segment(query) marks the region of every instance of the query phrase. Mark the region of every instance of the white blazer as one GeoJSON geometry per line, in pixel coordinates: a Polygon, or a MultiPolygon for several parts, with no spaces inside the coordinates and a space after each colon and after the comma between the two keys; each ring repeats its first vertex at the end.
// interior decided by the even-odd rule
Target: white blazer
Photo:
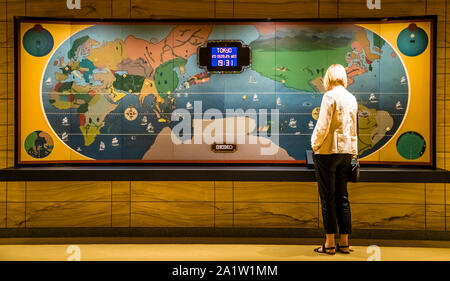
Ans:
{"type": "Polygon", "coordinates": [[[311,144],[313,151],[317,154],[352,154],[354,157],[358,155],[357,119],[358,104],[355,97],[342,86],[337,86],[325,93],[323,97],[320,109],[319,117],[311,138],[311,144]]]}

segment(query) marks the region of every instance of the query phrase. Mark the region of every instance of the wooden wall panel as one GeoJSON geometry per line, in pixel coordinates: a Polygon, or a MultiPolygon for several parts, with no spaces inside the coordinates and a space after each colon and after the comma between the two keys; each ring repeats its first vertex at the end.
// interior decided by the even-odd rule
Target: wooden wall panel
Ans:
{"type": "MultiPolygon", "coordinates": [[[[25,0],[6,0],[7,4],[6,10],[7,14],[6,19],[9,21],[13,21],[15,15],[16,16],[26,16],[26,9],[25,0]]],[[[45,12],[40,15],[41,16],[48,16],[49,14],[45,12]]],[[[32,1],[32,3],[38,3],[41,1],[32,1]]]]}
{"type": "Polygon", "coordinates": [[[289,203],[285,202],[279,203],[247,203],[235,202],[234,207],[234,227],[253,227],[276,228],[318,228],[318,203],[289,203]]]}
{"type": "Polygon", "coordinates": [[[6,189],[7,183],[5,182],[0,182],[0,203],[2,203],[6,202],[6,189]]]}
{"type": "Polygon", "coordinates": [[[381,229],[404,230],[425,230],[425,205],[405,204],[359,204],[351,203],[352,228],[357,229],[381,229]]]}
{"type": "Polygon", "coordinates": [[[133,202],[142,201],[214,201],[214,182],[205,181],[205,182],[164,182],[158,181],[146,182],[131,182],[131,199],[133,202]]]}
{"type": "Polygon", "coordinates": [[[318,194],[317,183],[311,182],[312,183],[284,182],[234,182],[234,199],[236,203],[241,201],[248,202],[305,202],[318,203],[318,194]]]}
{"type": "Polygon", "coordinates": [[[7,75],[7,98],[10,99],[14,99],[15,95],[14,90],[15,89],[14,82],[14,75],[15,74],[9,73],[7,75]]]}
{"type": "MultiPolygon", "coordinates": [[[[68,9],[67,5],[67,1],[43,0],[38,1],[26,1],[26,16],[33,16],[52,15],[52,17],[66,17],[70,18],[74,17],[79,18],[111,18],[111,0],[81,0],[81,9],[68,9]]],[[[8,6],[9,9],[9,3],[8,6]]]]}
{"type": "Polygon", "coordinates": [[[425,183],[369,183],[361,182],[359,183],[349,183],[348,186],[349,198],[351,203],[383,203],[400,204],[425,204],[424,198],[425,194],[425,183]]]}
{"type": "Polygon", "coordinates": [[[0,125],[0,150],[7,150],[7,148],[8,142],[7,144],[8,136],[7,137],[8,130],[8,126],[6,125],[0,125]]]}
{"type": "Polygon", "coordinates": [[[7,182],[7,202],[26,202],[26,182],[14,182],[11,181],[7,182]]]}
{"type": "Polygon", "coordinates": [[[218,181],[214,182],[214,191],[215,189],[214,201],[216,202],[220,201],[231,202],[233,201],[234,194],[233,193],[234,191],[233,182],[229,181],[218,181]]]}
{"type": "Polygon", "coordinates": [[[7,206],[6,202],[0,202],[0,228],[6,228],[6,206],[7,206]]]}
{"type": "MultiPolygon", "coordinates": [[[[70,227],[101,226],[126,227],[167,226],[246,227],[293,227],[322,228],[317,183],[188,182],[111,182],[91,183],[79,182],[39,183],[11,182],[0,184],[0,228],[35,227],[70,227]]],[[[437,113],[437,159],[438,167],[450,169],[450,43],[450,30],[447,18],[450,14],[450,5],[444,5],[449,0],[411,0],[405,5],[405,0],[382,0],[382,10],[367,10],[365,0],[206,0],[193,1],[135,0],[82,0],[82,10],[67,10],[66,1],[38,0],[0,0],[0,169],[13,164],[14,148],[14,101],[13,16],[41,16],[123,18],[291,18],[375,17],[438,14],[437,113]]],[[[442,184],[401,184],[358,183],[349,187],[354,229],[360,228],[367,229],[450,230],[450,194],[442,184]]]]}
{"type": "Polygon", "coordinates": [[[14,153],[14,149],[15,145],[14,140],[15,133],[14,132],[14,125],[7,125],[7,133],[8,131],[7,140],[7,150],[13,153],[14,153]]]}
{"type": "Polygon", "coordinates": [[[299,0],[295,1],[287,0],[280,0],[276,1],[270,0],[234,0],[235,9],[234,13],[236,18],[308,18],[317,17],[319,13],[319,9],[318,0],[299,0]]]}
{"type": "Polygon", "coordinates": [[[131,18],[152,18],[159,19],[163,18],[167,19],[176,18],[214,18],[214,0],[199,0],[193,1],[173,0],[169,1],[161,0],[131,0],[131,18]]]}
{"type": "Polygon", "coordinates": [[[233,18],[234,16],[234,0],[214,0],[215,4],[215,18],[233,18]]]}
{"type": "Polygon", "coordinates": [[[447,12],[446,14],[445,4],[446,0],[426,0],[426,14],[429,15],[437,15],[438,17],[437,38],[437,47],[445,47],[446,25],[446,20],[447,12]]]}
{"type": "Polygon", "coordinates": [[[445,217],[445,205],[441,204],[443,205],[427,205],[426,208],[426,230],[429,231],[445,231],[446,226],[445,223],[446,218],[445,217]]]}
{"type": "Polygon", "coordinates": [[[5,21],[7,17],[6,10],[6,1],[0,1],[0,21],[5,21]]]}
{"type": "Polygon", "coordinates": [[[8,74],[0,74],[0,99],[6,99],[7,97],[7,80],[8,74]]]}
{"type": "Polygon", "coordinates": [[[130,18],[131,16],[131,1],[117,0],[112,0],[112,18],[130,18]]]}
{"type": "Polygon", "coordinates": [[[367,1],[355,0],[339,0],[339,4],[338,7],[339,17],[388,17],[403,16],[426,15],[426,0],[410,0],[406,1],[402,0],[381,0],[381,9],[379,10],[375,9],[371,10],[367,8],[367,1]]]}
{"type": "Polygon", "coordinates": [[[6,41],[6,47],[14,48],[14,25],[13,21],[9,21],[7,22],[6,23],[6,41]]]}
{"type": "MultiPolygon", "coordinates": [[[[31,228],[36,227],[111,227],[111,202],[38,202],[28,202],[26,206],[26,213],[27,219],[26,226],[31,228]]],[[[9,224],[9,207],[8,209],[8,226],[9,224]]]]}
{"type": "Polygon", "coordinates": [[[14,49],[12,48],[6,48],[7,52],[7,73],[14,73],[14,49]]]}
{"type": "Polygon", "coordinates": [[[216,202],[214,206],[215,206],[214,213],[214,217],[215,227],[233,227],[234,225],[233,203],[217,202],[216,202]]]}
{"type": "Polygon", "coordinates": [[[213,202],[133,202],[131,205],[131,227],[214,227],[214,207],[213,202]]]}
{"type": "Polygon", "coordinates": [[[19,202],[8,202],[7,204],[6,219],[6,227],[9,228],[25,228],[26,224],[25,217],[25,203],[23,202],[17,203],[19,202]]]}
{"type": "Polygon", "coordinates": [[[115,182],[111,182],[112,188],[112,201],[115,202],[119,202],[117,201],[124,202],[129,202],[131,199],[130,194],[131,186],[131,182],[129,181],[119,181],[115,182]]]}
{"type": "Polygon", "coordinates": [[[0,48],[2,48],[7,47],[7,24],[5,22],[1,22],[0,25],[0,48]]]}
{"type": "MultiPolygon", "coordinates": [[[[0,48],[0,74],[6,74],[7,72],[8,67],[7,62],[8,64],[7,52],[8,48],[0,48]]],[[[5,85],[6,87],[6,84],[5,85]]]]}
{"type": "Polygon", "coordinates": [[[104,201],[111,202],[111,182],[107,181],[108,182],[27,182],[26,188],[27,194],[27,202],[54,202],[77,201],[75,202],[86,201],[92,202],[99,201],[104,201]]]}
{"type": "Polygon", "coordinates": [[[322,18],[336,18],[338,15],[338,0],[319,0],[319,17],[322,18]]]}
{"type": "Polygon", "coordinates": [[[432,204],[445,204],[445,184],[435,184],[427,183],[426,186],[426,203],[427,205],[432,204]]]}
{"type": "Polygon", "coordinates": [[[114,227],[130,227],[130,213],[131,203],[129,202],[112,202],[111,211],[111,226],[114,227]]]}

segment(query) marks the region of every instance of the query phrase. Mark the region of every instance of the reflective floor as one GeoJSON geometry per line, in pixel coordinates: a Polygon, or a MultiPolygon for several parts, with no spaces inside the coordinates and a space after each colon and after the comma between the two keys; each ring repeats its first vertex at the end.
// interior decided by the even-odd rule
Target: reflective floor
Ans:
{"type": "MultiPolygon", "coordinates": [[[[197,260],[236,261],[321,261],[329,260],[344,261],[363,261],[370,260],[393,261],[450,261],[450,243],[441,241],[428,242],[424,241],[374,241],[362,240],[354,241],[353,252],[347,255],[337,253],[333,256],[315,253],[313,250],[318,244],[294,244],[295,241],[287,240],[284,245],[282,240],[277,240],[272,244],[258,243],[258,239],[248,244],[238,241],[235,245],[229,242],[210,244],[198,243],[203,240],[199,238],[187,238],[181,242],[173,239],[176,244],[170,243],[172,239],[164,238],[160,241],[148,241],[160,243],[145,243],[145,240],[117,240],[107,239],[103,240],[99,238],[93,239],[49,239],[0,239],[0,261],[63,261],[68,260],[101,261],[150,261],[154,260],[161,261],[174,260],[193,261],[197,260]],[[191,240],[193,244],[185,244],[191,240]]],[[[317,239],[303,240],[299,242],[316,242],[317,239]]]]}

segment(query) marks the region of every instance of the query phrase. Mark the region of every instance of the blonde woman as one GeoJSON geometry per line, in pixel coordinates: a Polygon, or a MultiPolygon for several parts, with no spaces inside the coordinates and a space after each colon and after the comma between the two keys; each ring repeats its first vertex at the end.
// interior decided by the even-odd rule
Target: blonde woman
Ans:
{"type": "Polygon", "coordinates": [[[347,189],[347,178],[352,158],[357,156],[357,102],[354,96],[346,90],[347,84],[347,76],[345,68],[341,65],[330,65],[327,71],[323,82],[326,92],[323,97],[320,109],[319,117],[311,138],[311,145],[314,152],[314,162],[322,210],[323,222],[326,235],[326,241],[322,246],[314,250],[320,253],[333,254],[337,251],[344,253],[350,253],[348,236],[351,232],[351,217],[347,189]],[[335,244],[335,235],[339,226],[339,243],[335,244]]]}

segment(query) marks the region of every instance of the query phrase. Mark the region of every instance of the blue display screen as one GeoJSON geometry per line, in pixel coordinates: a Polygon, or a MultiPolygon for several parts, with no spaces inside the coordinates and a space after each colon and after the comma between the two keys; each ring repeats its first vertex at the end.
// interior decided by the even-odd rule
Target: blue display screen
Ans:
{"type": "Polygon", "coordinates": [[[237,47],[212,47],[211,50],[211,66],[214,67],[236,67],[237,65],[237,47]]]}

